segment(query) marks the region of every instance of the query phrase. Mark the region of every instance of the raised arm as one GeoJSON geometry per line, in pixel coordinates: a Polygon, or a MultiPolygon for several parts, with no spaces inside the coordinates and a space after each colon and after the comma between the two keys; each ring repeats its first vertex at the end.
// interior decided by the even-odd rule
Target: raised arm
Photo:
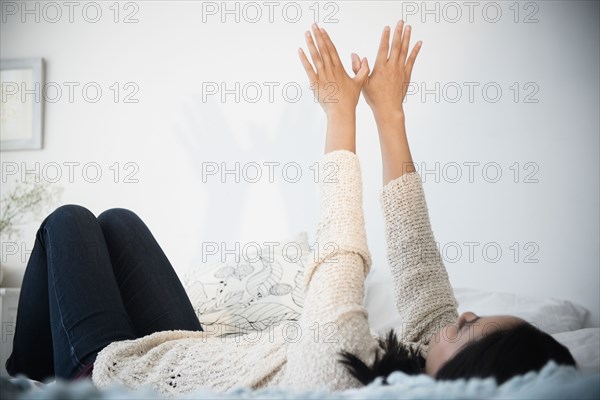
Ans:
{"type": "MultiPolygon", "coordinates": [[[[404,25],[402,20],[396,26],[391,48],[389,44],[390,36],[390,28],[386,26],[382,35],[375,64],[372,73],[367,79],[363,87],[363,94],[367,103],[373,111],[379,135],[383,167],[383,185],[404,174],[416,171],[412,159],[406,133],[403,102],[407,92],[413,67],[422,45],[421,41],[417,42],[407,60],[410,37],[410,26],[407,26],[403,37],[402,32],[404,25]]],[[[358,70],[360,63],[359,55],[352,53],[352,65],[354,72],[358,70]]]]}
{"type": "MultiPolygon", "coordinates": [[[[426,354],[426,346],[431,334],[441,327],[455,322],[457,317],[457,304],[432,231],[420,176],[414,167],[406,132],[403,104],[416,58],[423,42],[417,42],[409,56],[411,28],[400,21],[395,28],[390,50],[390,27],[384,28],[375,65],[363,88],[364,97],[372,110],[378,127],[383,167],[383,187],[381,198],[385,221],[389,263],[394,281],[395,302],[404,324],[401,334],[401,340],[409,342],[417,342],[426,354]]],[[[358,71],[359,57],[353,53],[353,69],[358,71]]]]}
{"type": "Polygon", "coordinates": [[[315,45],[311,33],[307,31],[305,35],[308,48],[314,67],[310,63],[302,48],[298,49],[300,59],[309,79],[311,89],[327,116],[327,129],[325,145],[325,153],[337,150],[347,150],[355,153],[356,142],[355,137],[356,106],[359,99],[362,87],[369,73],[369,67],[366,59],[360,60],[353,65],[356,75],[353,79],[345,71],[335,47],[326,31],[313,23],[313,32],[319,48],[315,45]]]}
{"type": "Polygon", "coordinates": [[[338,361],[340,349],[357,354],[367,360],[374,358],[377,346],[369,331],[367,312],[363,304],[364,296],[364,280],[371,267],[371,259],[367,246],[362,205],[362,189],[360,165],[355,154],[355,110],[362,84],[369,71],[365,61],[354,80],[347,75],[327,34],[314,25],[313,30],[319,49],[315,46],[311,35],[307,32],[306,40],[316,71],[300,49],[300,56],[316,96],[326,112],[328,121],[325,153],[319,168],[320,214],[313,257],[305,272],[305,297],[303,313],[299,321],[300,339],[288,342],[286,370],[282,385],[292,388],[326,388],[337,390],[361,385],[358,381],[347,373],[345,367],[338,361]]]}

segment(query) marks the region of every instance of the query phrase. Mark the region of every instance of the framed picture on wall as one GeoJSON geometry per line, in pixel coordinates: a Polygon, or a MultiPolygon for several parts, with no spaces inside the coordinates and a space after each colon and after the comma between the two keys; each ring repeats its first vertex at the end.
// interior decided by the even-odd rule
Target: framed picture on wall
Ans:
{"type": "Polygon", "coordinates": [[[44,64],[42,58],[29,58],[25,59],[0,59],[0,150],[26,150],[42,148],[42,130],[44,64]]]}

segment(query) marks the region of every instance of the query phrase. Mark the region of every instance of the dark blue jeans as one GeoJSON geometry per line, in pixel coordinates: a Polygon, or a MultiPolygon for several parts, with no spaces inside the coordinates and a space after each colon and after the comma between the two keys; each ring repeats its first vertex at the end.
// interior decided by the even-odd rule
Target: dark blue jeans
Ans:
{"type": "Polygon", "coordinates": [[[138,338],[155,332],[169,330],[203,330],[181,282],[164,253],[143,221],[130,210],[116,208],[105,211],[97,218],[86,208],[75,205],[65,205],[57,209],[43,221],[37,233],[34,246],[25,271],[19,299],[12,353],[6,363],[7,372],[13,376],[20,373],[40,381],[55,378],[71,379],[107,345],[115,341],[138,338]]]}

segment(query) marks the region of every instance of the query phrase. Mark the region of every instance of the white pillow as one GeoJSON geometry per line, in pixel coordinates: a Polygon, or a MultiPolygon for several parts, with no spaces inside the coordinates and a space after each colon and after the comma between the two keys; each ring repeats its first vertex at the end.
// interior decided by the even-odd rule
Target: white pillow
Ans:
{"type": "Polygon", "coordinates": [[[543,297],[525,296],[515,294],[498,292],[490,292],[476,289],[454,288],[454,294],[459,303],[458,312],[471,311],[479,315],[492,315],[505,314],[517,316],[531,323],[540,329],[550,334],[575,330],[583,328],[589,311],[583,307],[566,300],[543,297]]]}
{"type": "Polygon", "coordinates": [[[212,262],[190,268],[182,275],[182,282],[204,330],[216,336],[246,333],[250,331],[261,331],[274,324],[289,321],[297,321],[302,313],[304,297],[303,275],[311,255],[306,232],[302,232],[293,240],[285,241],[270,249],[266,247],[254,252],[249,251],[240,256],[238,264],[233,256],[228,256],[225,262],[212,262]]]}
{"type": "Polygon", "coordinates": [[[600,373],[600,328],[586,328],[570,332],[563,332],[552,335],[555,339],[567,347],[575,359],[579,368],[585,372],[600,373]]]}
{"type": "MultiPolygon", "coordinates": [[[[459,314],[466,311],[472,311],[479,315],[500,315],[504,314],[513,315],[524,319],[550,334],[575,330],[583,328],[589,311],[583,307],[569,301],[551,298],[525,296],[509,293],[495,292],[466,288],[453,288],[454,294],[459,304],[458,309],[459,314]]],[[[367,289],[366,306],[369,312],[369,321],[372,328],[379,333],[391,328],[397,328],[402,326],[402,320],[394,305],[392,282],[384,280],[370,274],[366,280],[367,289]]]]}

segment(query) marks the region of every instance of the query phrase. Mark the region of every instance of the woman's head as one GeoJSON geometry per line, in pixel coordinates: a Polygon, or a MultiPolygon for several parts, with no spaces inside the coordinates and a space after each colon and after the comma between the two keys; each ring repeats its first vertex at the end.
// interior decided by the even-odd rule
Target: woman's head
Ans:
{"type": "Polygon", "coordinates": [[[341,361],[358,380],[367,384],[379,376],[387,377],[391,372],[398,370],[410,374],[426,373],[440,380],[446,380],[476,377],[494,377],[499,385],[512,377],[531,371],[539,371],[548,361],[553,360],[558,364],[575,365],[575,361],[567,348],[546,333],[517,317],[503,315],[499,316],[479,316],[467,311],[459,317],[456,324],[445,326],[430,338],[428,353],[426,360],[416,354],[399,342],[392,329],[380,343],[385,353],[380,359],[377,355],[373,364],[370,368],[352,354],[343,351],[341,361]]]}
{"type": "Polygon", "coordinates": [[[553,360],[558,364],[576,366],[575,361],[568,349],[549,335],[522,319],[511,316],[479,316],[467,311],[461,315],[455,325],[446,326],[431,338],[424,372],[441,380],[477,377],[494,377],[499,385],[512,377],[531,371],[539,371],[548,361],[553,360]]]}
{"type": "Polygon", "coordinates": [[[508,332],[508,330],[526,322],[519,318],[507,315],[489,316],[480,317],[471,312],[466,312],[461,314],[455,324],[445,326],[430,338],[425,370],[428,375],[435,376],[442,365],[448,361],[462,349],[466,348],[470,344],[496,331],[501,331],[508,332]]]}

